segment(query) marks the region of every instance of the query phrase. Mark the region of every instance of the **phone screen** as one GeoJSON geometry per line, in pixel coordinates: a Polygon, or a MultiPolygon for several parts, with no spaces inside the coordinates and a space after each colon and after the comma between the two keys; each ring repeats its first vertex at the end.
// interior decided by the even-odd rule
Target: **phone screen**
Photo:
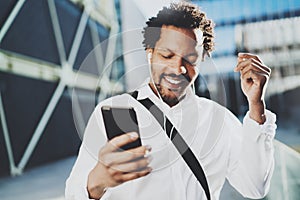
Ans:
{"type": "MultiPolygon", "coordinates": [[[[139,129],[136,114],[133,108],[122,108],[106,106],[103,106],[101,109],[105,127],[106,131],[107,137],[110,140],[115,137],[129,132],[137,132],[139,135],[139,129]]],[[[140,137],[138,139],[131,143],[125,145],[121,147],[122,150],[126,150],[134,148],[141,146],[141,142],[140,137]]]]}

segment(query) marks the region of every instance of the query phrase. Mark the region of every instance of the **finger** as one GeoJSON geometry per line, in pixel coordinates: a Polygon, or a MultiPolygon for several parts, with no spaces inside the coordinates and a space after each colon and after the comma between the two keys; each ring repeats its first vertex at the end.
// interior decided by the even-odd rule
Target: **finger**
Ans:
{"type": "Polygon", "coordinates": [[[247,60],[239,62],[238,61],[238,65],[235,67],[234,71],[236,72],[240,71],[248,65],[252,64],[251,63],[251,60],[247,59],[247,60]]]}
{"type": "Polygon", "coordinates": [[[264,72],[270,76],[271,70],[271,69],[266,66],[262,64],[256,60],[252,58],[251,58],[249,59],[248,59],[244,61],[240,62],[234,70],[234,71],[238,72],[236,71],[247,71],[252,68],[253,69],[256,71],[261,73],[264,72]]]}
{"type": "Polygon", "coordinates": [[[123,163],[138,159],[144,156],[147,152],[151,151],[151,147],[146,145],[147,146],[142,146],[126,151],[109,153],[102,156],[101,161],[107,166],[117,165],[123,163]]]}
{"type": "Polygon", "coordinates": [[[269,73],[270,74],[271,73],[271,69],[265,65],[256,60],[252,58],[251,58],[247,60],[251,60],[253,64],[254,62],[256,65],[257,67],[258,65],[258,68],[263,70],[269,73]]]}
{"type": "Polygon", "coordinates": [[[150,163],[152,159],[152,157],[150,156],[146,157],[144,157],[135,161],[124,163],[116,165],[111,166],[111,169],[119,171],[125,173],[131,172],[140,171],[146,168],[147,168],[150,163]]]}
{"type": "Polygon", "coordinates": [[[121,183],[132,180],[148,175],[150,172],[151,174],[152,168],[150,167],[148,167],[143,170],[138,172],[130,172],[132,173],[119,174],[116,178],[118,182],[123,182],[121,183]]]}
{"type": "Polygon", "coordinates": [[[115,151],[119,149],[123,146],[132,142],[138,139],[139,135],[135,132],[128,132],[130,133],[126,133],[119,136],[117,136],[112,139],[107,143],[106,148],[105,150],[109,152],[115,151]]]}
{"type": "Polygon", "coordinates": [[[269,75],[271,73],[271,69],[265,65],[258,61],[254,59],[251,59],[252,61],[253,62],[262,69],[267,72],[268,72],[269,75]]]}
{"type": "Polygon", "coordinates": [[[265,85],[264,84],[267,80],[268,76],[262,73],[257,72],[253,70],[250,70],[244,74],[241,75],[242,82],[243,81],[249,82],[250,81],[261,86],[261,85],[265,85]]]}
{"type": "Polygon", "coordinates": [[[256,55],[249,53],[238,53],[238,59],[242,59],[240,60],[254,58],[256,60],[261,63],[263,63],[261,59],[256,55]]]}
{"type": "Polygon", "coordinates": [[[247,72],[252,69],[253,70],[257,72],[262,73],[268,76],[270,76],[270,72],[266,71],[264,68],[253,62],[252,63],[243,68],[242,68],[240,72],[243,74],[247,72]]]}

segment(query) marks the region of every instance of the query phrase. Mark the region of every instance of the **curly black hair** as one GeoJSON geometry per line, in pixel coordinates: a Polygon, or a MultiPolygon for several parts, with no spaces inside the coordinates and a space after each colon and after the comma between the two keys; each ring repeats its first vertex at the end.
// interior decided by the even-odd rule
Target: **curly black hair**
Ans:
{"type": "Polygon", "coordinates": [[[146,22],[147,26],[143,30],[143,34],[144,38],[143,43],[145,49],[154,48],[156,43],[160,37],[160,28],[164,25],[172,25],[179,28],[183,28],[200,29],[203,34],[203,43],[202,41],[203,48],[202,61],[206,54],[210,57],[210,53],[213,49],[214,45],[214,34],[213,27],[214,29],[214,24],[211,20],[206,18],[206,14],[201,11],[199,7],[193,4],[185,2],[181,2],[179,3],[171,3],[169,7],[163,7],[163,9],[158,12],[157,16],[151,18],[146,22]]]}

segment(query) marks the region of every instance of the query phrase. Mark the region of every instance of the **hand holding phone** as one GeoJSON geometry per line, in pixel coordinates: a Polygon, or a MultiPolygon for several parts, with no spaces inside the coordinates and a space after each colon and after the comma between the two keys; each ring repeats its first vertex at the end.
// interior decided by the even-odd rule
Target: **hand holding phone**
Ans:
{"type": "Polygon", "coordinates": [[[98,156],[98,161],[96,165],[90,172],[88,177],[87,188],[89,195],[90,199],[100,199],[105,192],[105,188],[117,186],[125,182],[139,178],[147,175],[153,170],[149,165],[152,159],[152,157],[146,154],[152,150],[149,146],[140,146],[129,151],[118,151],[122,146],[136,140],[138,135],[131,132],[117,136],[112,139],[103,146],[100,150],[98,156]]]}
{"type": "Polygon", "coordinates": [[[109,140],[100,150],[98,156],[99,161],[96,165],[90,172],[88,178],[87,188],[90,198],[99,199],[104,193],[106,187],[114,187],[128,181],[136,179],[145,176],[153,170],[149,165],[153,157],[147,155],[151,150],[150,146],[142,146],[139,134],[139,130],[135,111],[131,108],[114,108],[105,106],[101,108],[102,113],[107,136],[109,140]],[[126,150],[131,149],[130,151],[120,151],[120,149],[126,150]]]}
{"type": "MultiPolygon", "coordinates": [[[[124,133],[135,132],[139,134],[139,129],[136,114],[133,108],[123,108],[117,107],[103,106],[101,109],[107,136],[108,140],[110,140],[115,137],[124,134],[124,133]]],[[[141,141],[140,136],[138,139],[131,143],[125,145],[121,147],[121,149],[126,150],[134,148],[141,146],[141,141]]]]}

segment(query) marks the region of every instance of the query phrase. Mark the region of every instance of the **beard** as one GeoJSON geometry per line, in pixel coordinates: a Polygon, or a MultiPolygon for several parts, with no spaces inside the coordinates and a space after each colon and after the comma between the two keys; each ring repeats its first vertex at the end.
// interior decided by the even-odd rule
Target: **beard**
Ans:
{"type": "Polygon", "coordinates": [[[178,94],[178,96],[173,92],[170,90],[166,88],[162,87],[161,86],[160,84],[156,84],[156,87],[163,101],[168,104],[168,105],[172,107],[173,106],[177,104],[182,99],[184,95],[183,94],[181,98],[178,94]],[[172,95],[168,94],[167,93],[165,90],[169,90],[168,93],[173,93],[172,95]]]}
{"type": "MultiPolygon", "coordinates": [[[[166,87],[160,84],[164,76],[164,74],[162,74],[160,78],[160,79],[159,83],[155,83],[157,89],[161,97],[165,103],[172,107],[173,106],[177,104],[181,100],[184,98],[187,87],[190,85],[191,81],[190,77],[182,75],[178,76],[182,79],[181,87],[173,90],[166,87]]],[[[172,75],[167,75],[175,77],[177,75],[170,74],[172,75]]]]}

